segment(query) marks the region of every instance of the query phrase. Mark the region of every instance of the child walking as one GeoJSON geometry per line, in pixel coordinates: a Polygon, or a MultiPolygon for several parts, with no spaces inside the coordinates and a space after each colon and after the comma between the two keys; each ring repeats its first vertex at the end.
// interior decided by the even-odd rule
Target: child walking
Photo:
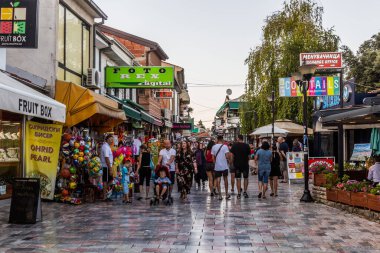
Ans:
{"type": "Polygon", "coordinates": [[[132,164],[130,159],[125,159],[124,162],[122,170],[122,179],[121,179],[123,187],[123,192],[124,196],[123,203],[127,203],[125,204],[132,203],[132,202],[129,197],[129,193],[130,189],[129,190],[131,171],[133,174],[132,168],[132,164]]]}

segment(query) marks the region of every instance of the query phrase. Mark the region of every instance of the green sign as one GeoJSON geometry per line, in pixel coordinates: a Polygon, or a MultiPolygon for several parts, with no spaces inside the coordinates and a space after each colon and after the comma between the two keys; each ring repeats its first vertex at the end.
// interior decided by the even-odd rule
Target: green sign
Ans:
{"type": "Polygon", "coordinates": [[[139,88],[162,89],[174,89],[174,67],[148,66],[144,66],[132,67],[126,66],[128,67],[106,67],[105,72],[105,80],[106,88],[139,88]]]}

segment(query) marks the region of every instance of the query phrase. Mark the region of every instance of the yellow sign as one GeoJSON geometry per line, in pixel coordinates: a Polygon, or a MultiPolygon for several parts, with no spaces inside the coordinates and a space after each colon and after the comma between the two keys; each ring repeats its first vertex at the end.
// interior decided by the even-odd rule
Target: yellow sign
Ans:
{"type": "Polygon", "coordinates": [[[54,194],[59,155],[62,132],[62,125],[52,124],[46,124],[29,121],[26,123],[25,146],[26,144],[25,153],[26,177],[40,178],[41,186],[41,198],[53,200],[54,194]]]}

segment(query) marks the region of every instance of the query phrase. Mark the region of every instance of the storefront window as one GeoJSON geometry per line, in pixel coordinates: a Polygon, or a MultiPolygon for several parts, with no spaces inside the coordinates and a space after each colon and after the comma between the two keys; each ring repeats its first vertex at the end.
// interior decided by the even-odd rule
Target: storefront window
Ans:
{"type": "MultiPolygon", "coordinates": [[[[13,178],[22,176],[22,168],[20,160],[22,148],[21,142],[22,124],[22,116],[18,114],[11,113],[4,111],[0,110],[0,185],[4,184],[10,184],[13,178]]],[[[0,194],[0,198],[2,197],[0,194]]]]}
{"type": "Polygon", "coordinates": [[[58,37],[57,58],[59,62],[59,71],[63,70],[63,74],[58,72],[56,77],[60,80],[69,81],[81,85],[83,84],[87,77],[87,71],[90,65],[90,26],[83,21],[74,13],[63,5],[59,5],[58,37]]]}

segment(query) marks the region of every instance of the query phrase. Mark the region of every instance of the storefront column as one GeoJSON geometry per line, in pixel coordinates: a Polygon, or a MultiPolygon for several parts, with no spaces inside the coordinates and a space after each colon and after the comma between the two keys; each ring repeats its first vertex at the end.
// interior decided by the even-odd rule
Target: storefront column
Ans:
{"type": "Polygon", "coordinates": [[[338,128],[338,164],[339,168],[338,169],[338,174],[339,178],[342,178],[344,173],[344,132],[342,123],[339,123],[338,128]]]}
{"type": "Polygon", "coordinates": [[[27,116],[25,115],[23,115],[22,122],[22,135],[21,135],[23,139],[22,144],[22,152],[20,156],[20,160],[22,155],[23,158],[22,159],[22,177],[26,177],[26,161],[25,156],[26,146],[25,142],[26,126],[27,116]]]}

